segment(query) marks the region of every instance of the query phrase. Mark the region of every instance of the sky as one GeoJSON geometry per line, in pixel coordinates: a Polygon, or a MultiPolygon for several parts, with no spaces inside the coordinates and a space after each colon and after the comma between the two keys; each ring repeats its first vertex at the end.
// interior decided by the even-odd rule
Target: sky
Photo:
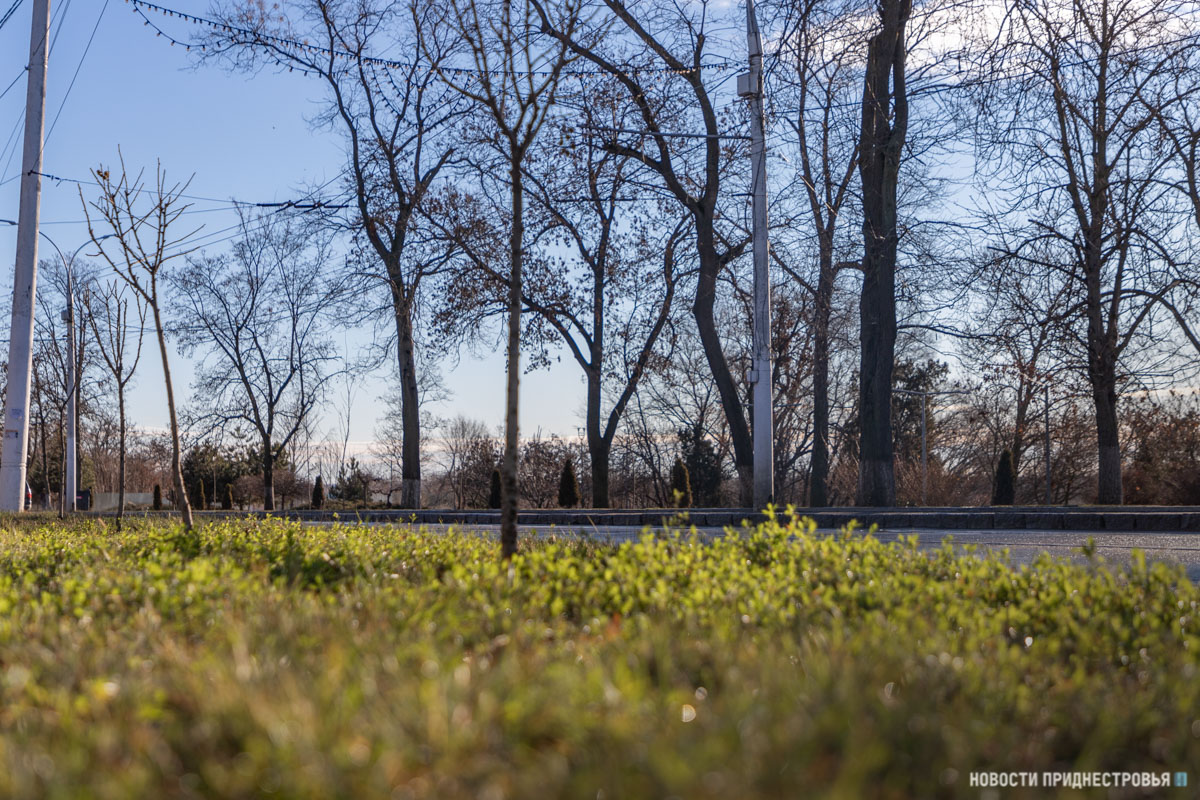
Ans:
{"type": "MultiPolygon", "coordinates": [[[[151,175],[158,159],[171,182],[192,179],[187,194],[212,199],[195,202],[192,219],[202,221],[209,252],[221,252],[236,218],[228,200],[274,202],[297,198],[337,177],[343,162],[342,143],[336,132],[315,129],[310,123],[325,99],[319,79],[288,72],[233,73],[214,63],[200,63],[194,55],[156,35],[124,0],[52,0],[51,48],[47,82],[46,129],[42,173],[87,181],[90,169],[117,162],[119,148],[130,171],[145,167],[151,175]]],[[[20,164],[32,0],[24,0],[0,31],[0,93],[0,144],[0,221],[18,219],[20,164]]],[[[566,355],[551,369],[522,376],[521,435],[556,433],[575,437],[582,422],[584,388],[580,372],[566,355]]],[[[464,414],[497,429],[503,418],[504,362],[501,354],[479,357],[464,351],[457,367],[443,375],[452,397],[431,410],[440,418],[464,414]]],[[[42,231],[68,256],[88,241],[77,184],[46,179],[42,188],[42,231]]],[[[144,353],[130,400],[130,416],[139,427],[166,429],[166,395],[155,351],[144,353]]],[[[354,382],[350,438],[360,453],[372,438],[389,387],[386,372],[354,382]]],[[[6,292],[11,292],[17,228],[0,222],[0,248],[6,292]]],[[[172,369],[177,397],[190,395],[192,371],[186,358],[173,351],[172,369]]],[[[183,41],[199,33],[183,21],[152,17],[162,28],[183,41]]],[[[208,0],[171,0],[162,4],[186,13],[206,15],[208,0]]],[[[364,345],[362,334],[346,334],[341,345],[353,352],[364,345]]],[[[334,439],[337,413],[330,408],[325,427],[334,439]]],[[[38,258],[52,257],[55,249],[42,238],[38,258]]],[[[13,2],[0,0],[0,16],[13,2]]],[[[93,187],[82,186],[85,199],[93,187]]]]}

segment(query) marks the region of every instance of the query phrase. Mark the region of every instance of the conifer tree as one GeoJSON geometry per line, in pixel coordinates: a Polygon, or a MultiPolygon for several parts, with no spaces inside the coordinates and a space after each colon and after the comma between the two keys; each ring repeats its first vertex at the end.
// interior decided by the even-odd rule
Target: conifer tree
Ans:
{"type": "Polygon", "coordinates": [[[693,500],[688,469],[681,458],[677,456],[671,472],[671,488],[675,507],[682,508],[687,508],[691,507],[693,500]]]}
{"type": "Polygon", "coordinates": [[[1011,449],[1005,449],[1002,453],[997,467],[993,500],[993,505],[1012,505],[1015,500],[1015,473],[1011,449]]]}
{"type": "Polygon", "coordinates": [[[561,471],[558,493],[558,505],[563,508],[572,508],[578,506],[580,502],[580,491],[573,464],[572,458],[568,456],[561,471]]]}

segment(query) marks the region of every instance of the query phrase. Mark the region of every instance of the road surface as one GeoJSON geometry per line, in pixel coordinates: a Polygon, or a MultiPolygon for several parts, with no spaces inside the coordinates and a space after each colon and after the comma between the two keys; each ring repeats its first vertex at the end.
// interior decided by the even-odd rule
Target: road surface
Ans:
{"type": "MultiPolygon", "coordinates": [[[[1096,554],[1112,565],[1128,563],[1135,548],[1144,551],[1148,560],[1183,565],[1190,580],[1200,583],[1200,534],[1158,533],[1152,532],[997,530],[953,530],[902,528],[877,532],[876,537],[885,542],[894,541],[898,536],[916,534],[921,548],[937,548],[947,536],[952,536],[956,546],[975,545],[982,551],[1008,549],[1014,564],[1029,564],[1044,552],[1084,564],[1087,560],[1080,551],[1090,535],[1094,539],[1096,554]]],[[[643,528],[627,526],[567,526],[520,526],[521,535],[541,535],[570,533],[615,541],[635,539],[642,535],[643,528]]],[[[452,527],[494,534],[500,529],[495,525],[470,524],[461,526],[425,525],[426,529],[445,530],[452,527]]],[[[699,528],[700,533],[714,536],[723,533],[720,528],[699,528]]],[[[823,529],[818,534],[839,535],[837,530],[823,529]]]]}

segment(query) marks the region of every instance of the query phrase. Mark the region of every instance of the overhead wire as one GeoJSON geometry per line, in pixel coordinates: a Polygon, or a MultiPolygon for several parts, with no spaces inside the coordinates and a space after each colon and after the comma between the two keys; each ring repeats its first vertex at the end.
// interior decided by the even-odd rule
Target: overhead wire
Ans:
{"type": "MultiPolygon", "coordinates": [[[[66,0],[62,6],[56,9],[47,28],[47,33],[57,20],[58,25],[53,36],[50,41],[47,55],[52,54],[65,21],[66,15],[71,5],[71,0],[66,0]]],[[[19,147],[15,146],[5,159],[5,154],[8,150],[9,144],[15,141],[15,136],[20,127],[25,116],[25,112],[23,108],[15,124],[3,151],[0,151],[0,158],[5,160],[4,167],[0,171],[0,175],[7,174],[9,166],[19,147]]],[[[19,170],[17,175],[0,180],[0,187],[20,177],[19,170]]],[[[45,43],[45,35],[44,33],[38,47],[45,43]]],[[[25,71],[28,71],[28,64],[25,71]]]]}
{"type": "Polygon", "coordinates": [[[2,29],[19,7],[24,0],[14,0],[13,4],[9,8],[0,19],[0,29],[2,29]]]}
{"type": "Polygon", "coordinates": [[[101,22],[108,7],[110,0],[105,0],[91,32],[90,36],[77,64],[76,68],[51,124],[43,140],[42,146],[44,151],[45,145],[53,133],[58,120],[70,96],[72,90],[79,75],[84,62],[90,50],[101,22]]]}

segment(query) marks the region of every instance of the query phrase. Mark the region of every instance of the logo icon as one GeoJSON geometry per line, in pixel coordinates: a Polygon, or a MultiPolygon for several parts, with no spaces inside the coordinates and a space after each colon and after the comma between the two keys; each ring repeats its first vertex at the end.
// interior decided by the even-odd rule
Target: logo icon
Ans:
{"type": "Polygon", "coordinates": [[[1186,787],[1188,784],[1188,773],[1184,772],[1175,772],[1173,780],[1173,787],[1186,787]]]}

